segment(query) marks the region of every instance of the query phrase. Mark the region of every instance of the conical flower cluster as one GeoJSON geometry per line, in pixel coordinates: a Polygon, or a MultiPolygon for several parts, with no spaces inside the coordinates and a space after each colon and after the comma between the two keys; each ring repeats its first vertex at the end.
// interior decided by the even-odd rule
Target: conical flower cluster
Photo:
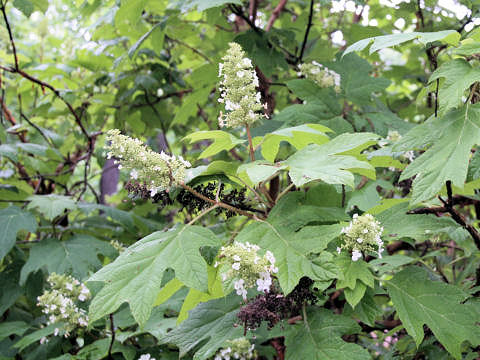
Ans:
{"type": "Polygon", "coordinates": [[[300,73],[297,75],[302,76],[313,81],[321,87],[332,87],[333,85],[335,91],[339,94],[340,90],[341,78],[339,74],[332,70],[313,60],[310,64],[306,63],[299,65],[300,73]]]}
{"type": "Polygon", "coordinates": [[[232,42],[226,54],[222,59],[225,62],[219,64],[219,77],[224,77],[220,84],[220,98],[217,100],[225,105],[225,113],[220,112],[219,121],[219,127],[234,127],[250,125],[257,121],[263,116],[260,112],[264,107],[261,102],[261,95],[256,89],[259,85],[258,78],[253,67],[252,62],[249,58],[245,57],[245,53],[239,44],[232,42]]]}
{"type": "Polygon", "coordinates": [[[344,249],[352,252],[352,260],[356,261],[361,258],[363,253],[377,252],[379,258],[381,258],[384,250],[383,243],[381,236],[383,229],[380,224],[371,214],[366,214],[358,217],[358,214],[354,214],[353,219],[348,226],[342,229],[342,236],[343,242],[342,246],[337,248],[337,252],[340,253],[344,249]]]}
{"type": "MultiPolygon", "coordinates": [[[[88,317],[85,311],[77,306],[77,302],[86,302],[90,297],[90,291],[85,285],[72,277],[67,275],[58,275],[53,273],[46,279],[52,289],[45,292],[37,298],[37,306],[42,307],[42,311],[47,317],[47,324],[64,323],[65,337],[69,336],[69,333],[78,327],[88,327],[88,317]]],[[[60,329],[56,329],[54,335],[58,335],[60,329]]]]}
{"type": "Polygon", "coordinates": [[[129,169],[131,178],[140,182],[143,182],[153,196],[159,192],[164,190],[168,191],[171,186],[182,183],[185,179],[186,169],[192,165],[189,162],[184,160],[181,156],[177,157],[168,155],[163,152],[159,153],[153,151],[142,143],[140,140],[121,135],[118,129],[108,131],[107,135],[108,147],[109,151],[107,155],[108,159],[114,157],[119,164],[119,169],[125,167],[129,169]]]}
{"type": "Polygon", "coordinates": [[[250,343],[248,339],[244,338],[237,338],[239,339],[231,340],[227,341],[229,346],[218,351],[216,356],[215,356],[214,360],[228,360],[232,359],[246,360],[253,359],[257,356],[254,350],[255,345],[250,343]]]}
{"type": "Polygon", "coordinates": [[[241,295],[246,301],[247,289],[256,286],[258,291],[269,292],[272,282],[271,274],[279,272],[275,264],[275,256],[268,250],[262,258],[256,254],[260,248],[256,245],[251,244],[247,242],[245,244],[236,242],[232,245],[220,248],[219,260],[214,266],[222,265],[221,271],[222,273],[222,280],[234,279],[234,287],[238,295],[241,295]]]}

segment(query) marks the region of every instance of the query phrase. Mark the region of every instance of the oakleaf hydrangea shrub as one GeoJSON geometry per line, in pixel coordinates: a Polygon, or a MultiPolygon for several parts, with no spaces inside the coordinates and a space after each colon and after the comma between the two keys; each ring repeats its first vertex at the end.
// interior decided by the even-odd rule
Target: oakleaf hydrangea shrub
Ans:
{"type": "Polygon", "coordinates": [[[41,307],[43,312],[47,318],[47,325],[59,323],[59,328],[55,329],[54,336],[58,335],[61,328],[64,332],[64,336],[67,337],[77,328],[86,328],[88,325],[88,317],[85,310],[79,307],[79,304],[88,301],[91,295],[89,289],[82,283],[68,275],[61,275],[53,273],[48,277],[47,281],[50,286],[50,290],[45,291],[42,295],[37,298],[37,306],[41,307]]]}

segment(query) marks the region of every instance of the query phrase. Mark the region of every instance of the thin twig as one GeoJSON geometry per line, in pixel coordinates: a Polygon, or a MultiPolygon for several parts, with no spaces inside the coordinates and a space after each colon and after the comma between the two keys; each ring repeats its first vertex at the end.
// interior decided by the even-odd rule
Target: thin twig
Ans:
{"type": "Polygon", "coordinates": [[[253,163],[255,161],[255,157],[254,153],[253,144],[252,138],[249,125],[246,125],[246,130],[249,144],[249,148],[250,158],[253,163]]]}
{"type": "Polygon", "coordinates": [[[7,29],[10,41],[12,48],[14,59],[15,68],[18,72],[19,68],[19,64],[17,55],[16,46],[14,41],[12,32],[6,13],[5,5],[2,1],[0,10],[2,11],[3,16],[7,29]]]}
{"type": "Polygon", "coordinates": [[[277,6],[273,11],[271,16],[268,21],[267,25],[265,29],[267,32],[272,28],[274,23],[278,18],[285,7],[288,0],[280,0],[279,4],[277,6]]]}
{"type": "Polygon", "coordinates": [[[211,207],[208,208],[204,210],[199,214],[195,217],[187,224],[188,226],[193,224],[194,223],[202,217],[213,210],[219,207],[220,206],[216,204],[211,207]]]}
{"type": "Polygon", "coordinates": [[[286,187],[277,197],[275,201],[278,203],[278,202],[282,196],[283,197],[286,194],[294,187],[295,187],[294,183],[292,183],[286,187]]]}
{"type": "Polygon", "coordinates": [[[165,38],[168,40],[183,46],[189,49],[193,52],[201,57],[210,63],[213,63],[213,61],[206,55],[197,49],[192,47],[186,43],[180,40],[172,38],[166,35],[165,34],[165,38]]]}
{"type": "Polygon", "coordinates": [[[257,216],[256,215],[244,210],[240,209],[228,204],[226,204],[222,202],[218,202],[205,196],[206,195],[201,194],[189,186],[185,184],[180,184],[180,186],[191,193],[195,196],[205,201],[231,211],[250,218],[253,219],[258,220],[257,216]]]}
{"type": "Polygon", "coordinates": [[[113,359],[112,352],[113,347],[115,339],[115,330],[114,326],[113,313],[110,313],[109,315],[110,321],[110,325],[112,336],[110,344],[108,350],[108,359],[113,359]]]}
{"type": "Polygon", "coordinates": [[[407,214],[435,214],[438,216],[443,213],[449,213],[454,221],[465,229],[472,237],[477,248],[480,249],[480,234],[476,228],[466,222],[465,218],[453,207],[455,203],[455,198],[453,198],[451,181],[449,179],[446,183],[447,193],[447,200],[445,200],[439,196],[440,201],[443,203],[444,207],[439,207],[421,208],[408,211],[407,214]]]}
{"type": "Polygon", "coordinates": [[[309,13],[308,22],[305,33],[300,53],[296,61],[297,64],[301,62],[303,58],[304,53],[308,39],[309,33],[312,26],[313,13],[314,5],[314,0],[311,0],[309,13]]]}

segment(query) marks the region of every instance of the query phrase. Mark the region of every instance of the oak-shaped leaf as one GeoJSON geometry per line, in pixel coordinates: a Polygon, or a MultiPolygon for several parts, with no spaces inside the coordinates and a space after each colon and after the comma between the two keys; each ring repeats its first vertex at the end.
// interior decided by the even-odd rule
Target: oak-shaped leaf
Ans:
{"type": "Polygon", "coordinates": [[[413,185],[411,204],[416,204],[428,200],[437,195],[448,180],[459,188],[463,188],[467,176],[470,153],[473,146],[480,143],[480,104],[465,106],[457,110],[450,111],[442,117],[435,118],[433,117],[409,131],[394,147],[395,151],[404,151],[428,148],[425,152],[412,162],[402,173],[400,181],[416,176],[413,185]]]}
{"type": "Polygon", "coordinates": [[[475,311],[472,304],[462,304],[468,295],[459,288],[455,286],[438,281],[429,280],[429,274],[424,268],[410,266],[395,275],[386,285],[394,306],[402,323],[410,336],[414,338],[418,347],[423,340],[424,336],[423,324],[427,325],[438,340],[452,356],[459,360],[462,356],[462,343],[468,341],[473,346],[480,345],[480,326],[478,326],[478,318],[474,317],[475,311]]]}
{"type": "MultiPolygon", "coordinates": [[[[284,294],[288,294],[294,289],[301,277],[307,276],[315,280],[325,281],[339,277],[339,271],[337,267],[332,261],[332,255],[325,251],[317,258],[311,258],[308,254],[319,253],[327,247],[328,243],[340,234],[341,226],[337,224],[331,225],[310,226],[302,227],[310,222],[317,221],[321,222],[326,220],[324,212],[319,208],[314,206],[302,205],[300,199],[303,194],[293,193],[282,198],[272,210],[267,220],[251,224],[243,229],[236,237],[236,241],[253,243],[259,245],[261,249],[271,251],[277,260],[275,264],[279,270],[277,276],[284,294]]],[[[328,218],[329,223],[332,218],[328,218]]]]}
{"type": "Polygon", "coordinates": [[[199,158],[206,158],[214,155],[224,150],[228,151],[233,148],[237,145],[245,142],[245,140],[239,139],[230,133],[218,130],[211,131],[200,131],[190,134],[183,139],[188,140],[192,143],[198,142],[202,140],[210,140],[214,141],[199,155],[199,158]]]}
{"type": "Polygon", "coordinates": [[[304,321],[287,327],[285,332],[286,360],[325,360],[329,359],[346,360],[364,360],[371,359],[370,355],[367,350],[356,344],[346,342],[341,339],[341,336],[362,332],[360,326],[353,320],[347,317],[340,315],[336,315],[326,309],[322,308],[310,307],[303,315],[304,321]]]}
{"type": "Polygon", "coordinates": [[[358,173],[373,179],[375,179],[375,170],[368,162],[359,160],[356,156],[359,156],[360,151],[376,143],[379,136],[371,133],[358,133],[354,134],[343,134],[338,136],[329,142],[322,145],[311,144],[298,151],[281,164],[289,165],[289,174],[292,181],[296,186],[301,186],[313,180],[321,180],[329,184],[345,184],[354,187],[354,177],[353,173],[358,173]]]}
{"type": "Polygon", "coordinates": [[[10,206],[10,207],[0,210],[0,261],[8,253],[15,243],[18,231],[23,230],[31,232],[36,231],[37,225],[35,218],[30,212],[24,211],[15,206],[10,206]]]}
{"type": "Polygon", "coordinates": [[[243,327],[239,326],[233,327],[238,320],[237,316],[241,303],[241,298],[235,292],[226,297],[213,300],[200,304],[189,312],[188,319],[182,322],[180,326],[168,333],[161,341],[161,343],[175,344],[180,350],[180,358],[186,355],[189,351],[194,350],[195,352],[193,359],[197,360],[209,359],[220,348],[226,345],[226,341],[241,337],[243,336],[243,327]]]}
{"type": "Polygon", "coordinates": [[[95,320],[118,309],[121,304],[125,302],[129,303],[132,314],[139,324],[144,324],[148,319],[160,288],[163,274],[167,268],[172,268],[175,272],[176,277],[187,286],[204,292],[208,290],[207,264],[199,249],[204,246],[220,246],[220,241],[211,230],[198,226],[190,226],[186,225],[175,228],[165,232],[161,231],[155,232],[139,241],[128,248],[112,263],[107,265],[91,277],[88,281],[101,281],[107,283],[95,297],[90,306],[90,319],[95,320]]]}
{"type": "Polygon", "coordinates": [[[56,239],[46,239],[32,246],[28,260],[22,268],[20,276],[20,284],[24,284],[29,274],[38,270],[45,266],[49,274],[54,272],[59,274],[66,273],[72,274],[76,278],[81,280],[88,275],[89,271],[94,271],[103,266],[98,257],[101,254],[114,258],[115,251],[110,244],[87,235],[78,235],[65,241],[60,241],[56,239]]]}

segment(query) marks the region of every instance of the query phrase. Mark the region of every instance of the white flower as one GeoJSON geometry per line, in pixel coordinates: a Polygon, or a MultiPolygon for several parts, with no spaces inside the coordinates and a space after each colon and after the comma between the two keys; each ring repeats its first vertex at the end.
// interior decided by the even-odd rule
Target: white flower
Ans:
{"type": "Polygon", "coordinates": [[[130,177],[136,180],[137,178],[138,180],[138,171],[136,169],[132,169],[134,170],[131,170],[130,175],[130,177]]]}
{"type": "Polygon", "coordinates": [[[355,261],[356,261],[362,257],[362,253],[358,250],[356,249],[354,249],[352,253],[352,260],[355,261]]]}
{"type": "Polygon", "coordinates": [[[156,95],[158,96],[156,97],[160,97],[164,95],[164,90],[162,88],[158,88],[157,91],[156,95]]]}
{"type": "Polygon", "coordinates": [[[249,68],[253,66],[252,63],[251,59],[247,58],[243,58],[243,60],[242,61],[244,66],[249,68]]]}
{"type": "Polygon", "coordinates": [[[341,252],[341,248],[339,247],[337,247],[336,250],[339,255],[341,252]]]}
{"type": "Polygon", "coordinates": [[[150,354],[144,354],[140,356],[138,360],[155,360],[155,358],[152,358],[150,354]]]}
{"type": "Polygon", "coordinates": [[[360,245],[363,241],[363,239],[361,238],[357,238],[357,241],[360,245]]]}
{"type": "Polygon", "coordinates": [[[232,269],[237,270],[237,272],[240,268],[240,263],[238,262],[232,264],[232,269]]]}

